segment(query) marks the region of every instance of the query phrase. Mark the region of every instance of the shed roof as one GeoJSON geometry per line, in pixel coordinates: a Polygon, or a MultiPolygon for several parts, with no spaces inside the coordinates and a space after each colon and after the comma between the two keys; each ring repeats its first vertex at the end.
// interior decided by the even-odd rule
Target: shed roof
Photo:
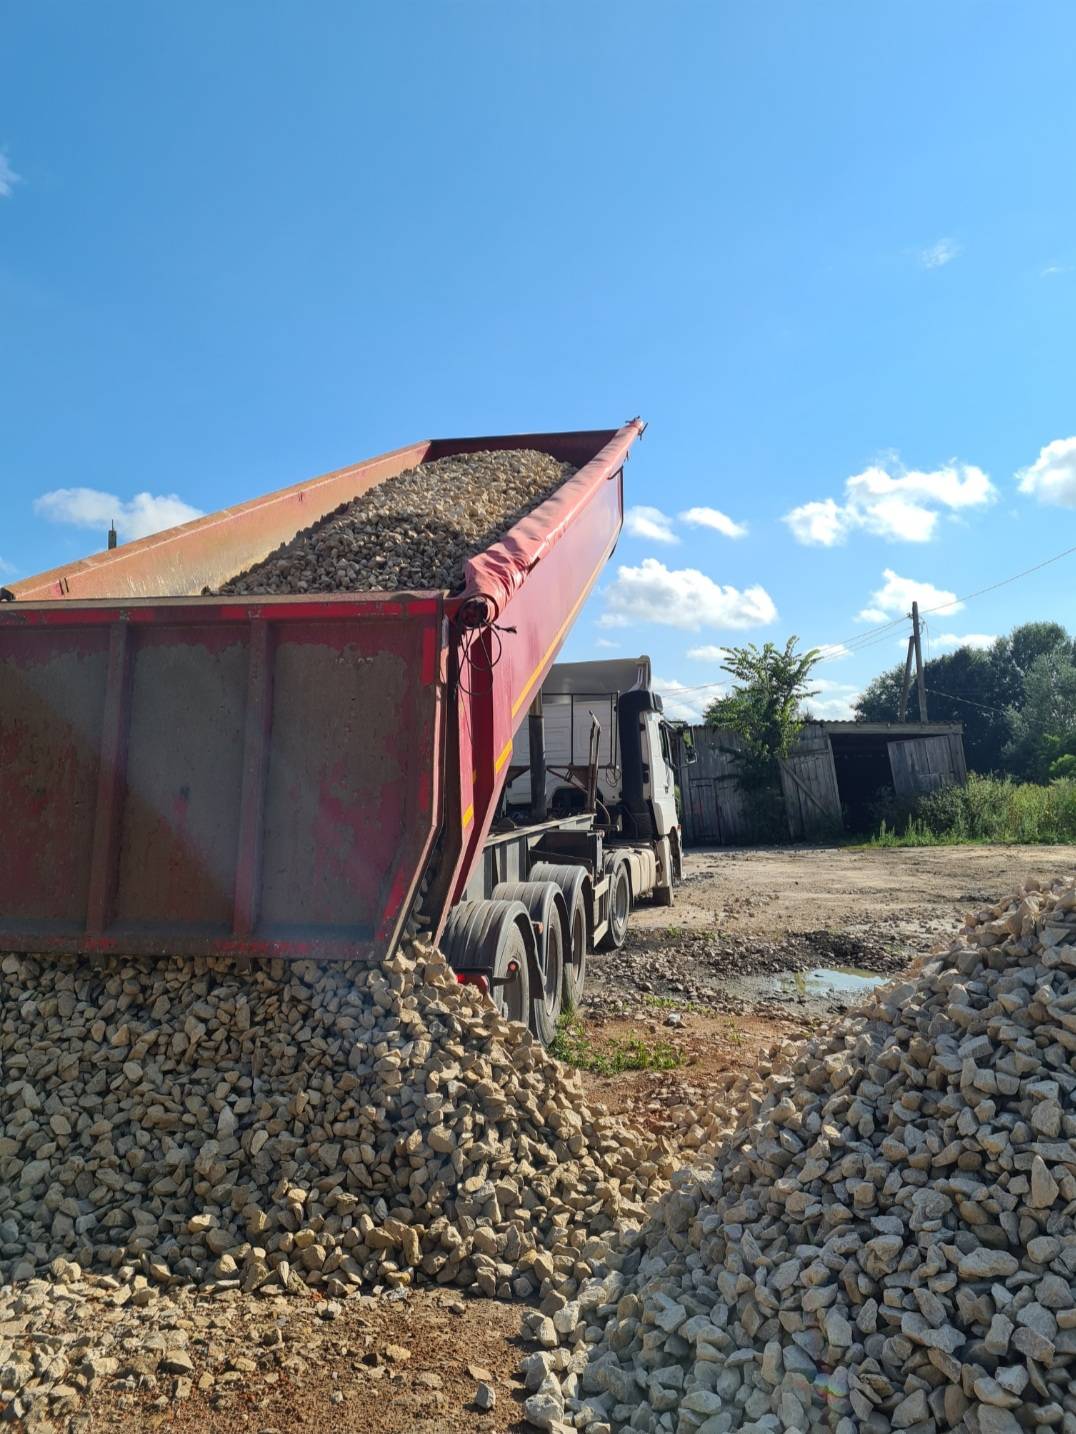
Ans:
{"type": "Polygon", "coordinates": [[[851,736],[887,736],[891,738],[908,738],[945,735],[963,735],[963,724],[958,722],[868,722],[835,720],[816,723],[830,735],[851,736]]]}

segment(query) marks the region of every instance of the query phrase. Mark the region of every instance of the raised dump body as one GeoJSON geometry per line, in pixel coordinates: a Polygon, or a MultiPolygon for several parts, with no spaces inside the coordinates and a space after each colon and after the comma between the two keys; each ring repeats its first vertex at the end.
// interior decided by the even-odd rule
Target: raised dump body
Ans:
{"type": "Polygon", "coordinates": [[[623,518],[622,466],[643,425],[637,419],[618,430],[435,441],[411,446],[12,585],[13,601],[0,603],[0,802],[6,839],[0,869],[0,949],[376,958],[389,951],[422,900],[425,924],[438,931],[467,884],[487,837],[519,724],[617,540],[623,518]],[[463,591],[259,598],[201,596],[342,504],[417,463],[470,450],[539,448],[580,470],[497,542],[467,563],[463,591]]]}

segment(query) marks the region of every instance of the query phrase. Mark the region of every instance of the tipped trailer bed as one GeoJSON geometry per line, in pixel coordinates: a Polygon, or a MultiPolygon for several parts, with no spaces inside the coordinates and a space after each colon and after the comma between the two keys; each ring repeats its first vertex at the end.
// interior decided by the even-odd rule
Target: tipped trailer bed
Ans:
{"type": "Polygon", "coordinates": [[[621,939],[631,902],[672,878],[657,844],[598,826],[593,813],[514,826],[497,819],[514,736],[621,533],[624,462],[644,425],[637,419],[619,429],[422,442],[14,584],[0,603],[0,802],[6,838],[0,864],[0,950],[377,961],[418,930],[439,939],[463,978],[489,985],[504,1007],[547,1037],[563,991],[577,1000],[588,946],[621,939]],[[579,467],[553,494],[467,564],[462,590],[258,597],[199,596],[375,485],[419,463],[464,451],[534,447],[579,467]]]}

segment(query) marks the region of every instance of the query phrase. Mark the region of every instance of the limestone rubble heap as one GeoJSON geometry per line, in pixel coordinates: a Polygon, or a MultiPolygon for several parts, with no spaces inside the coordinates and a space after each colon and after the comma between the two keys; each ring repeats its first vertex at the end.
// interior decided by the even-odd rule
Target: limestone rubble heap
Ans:
{"type": "Polygon", "coordinates": [[[419,944],[369,970],[302,962],[244,973],[204,960],[41,959],[8,954],[0,963],[0,1117],[0,1268],[7,1278],[25,1279],[60,1259],[90,1270],[132,1266],[155,1284],[239,1285],[244,1291],[314,1285],[333,1296],[364,1286],[432,1281],[504,1296],[537,1293],[546,1281],[587,1278],[597,1236],[644,1215],[644,1200],[671,1175],[673,1156],[584,1104],[577,1076],[552,1059],[520,1024],[506,1022],[478,992],[457,985],[441,954],[419,944]]]}
{"type": "Polygon", "coordinates": [[[244,595],[307,592],[424,590],[452,588],[462,581],[464,561],[490,545],[578,470],[537,450],[521,449],[478,452],[443,458],[413,468],[383,482],[282,545],[259,564],[231,579],[218,590],[223,594],[244,595]]]}
{"type": "Polygon", "coordinates": [[[687,1432],[836,1430],[843,1434],[958,1428],[983,1434],[1076,1428],[1076,897],[1070,878],[1042,891],[1033,882],[1010,900],[969,917],[960,939],[811,1047],[785,1077],[776,1078],[761,1110],[702,1183],[679,1180],[638,1238],[620,1242],[607,1268],[571,1297],[579,1320],[567,1343],[592,1345],[585,1370],[538,1352],[526,1367],[532,1417],[549,1425],[563,1415],[592,1434],[618,1428],[687,1432]]]}

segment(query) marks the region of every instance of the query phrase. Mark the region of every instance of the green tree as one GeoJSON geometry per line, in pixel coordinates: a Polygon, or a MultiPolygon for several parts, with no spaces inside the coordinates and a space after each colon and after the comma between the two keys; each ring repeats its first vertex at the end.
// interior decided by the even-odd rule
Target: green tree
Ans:
{"type": "MultiPolygon", "coordinates": [[[[1012,713],[1023,705],[1027,675],[1039,658],[1056,651],[1072,662],[1073,643],[1065,629],[1055,622],[1032,622],[1017,627],[1007,636],[998,638],[989,650],[980,651],[965,647],[926,661],[924,674],[928,693],[928,709],[931,720],[963,722],[966,759],[971,769],[983,773],[1015,770],[1012,762],[1030,760],[1030,749],[1024,741],[1018,754],[1012,744],[1012,713]]],[[[902,662],[873,679],[856,702],[857,721],[897,721],[903,670],[902,662]]],[[[915,721],[917,706],[913,678],[907,715],[915,721]]]]}
{"type": "Polygon", "coordinates": [[[741,648],[728,648],[721,668],[734,679],[730,693],[710,703],[704,718],[709,725],[730,730],[738,736],[741,745],[727,749],[736,762],[741,783],[752,795],[760,835],[774,837],[781,835],[783,804],[780,782],[780,760],[788,756],[803,726],[802,703],[817,693],[806,686],[809,674],[822,655],[816,648],[802,654],[795,651],[797,637],[789,637],[783,649],[768,641],[761,649],[753,643],[741,648]]]}
{"type": "Polygon", "coordinates": [[[1044,782],[1056,775],[1065,775],[1070,765],[1065,759],[1076,752],[1076,670],[1070,645],[1064,642],[1032,659],[1026,674],[1020,704],[1009,709],[1011,738],[1005,752],[1009,768],[1014,775],[1031,781],[1044,782]]]}

